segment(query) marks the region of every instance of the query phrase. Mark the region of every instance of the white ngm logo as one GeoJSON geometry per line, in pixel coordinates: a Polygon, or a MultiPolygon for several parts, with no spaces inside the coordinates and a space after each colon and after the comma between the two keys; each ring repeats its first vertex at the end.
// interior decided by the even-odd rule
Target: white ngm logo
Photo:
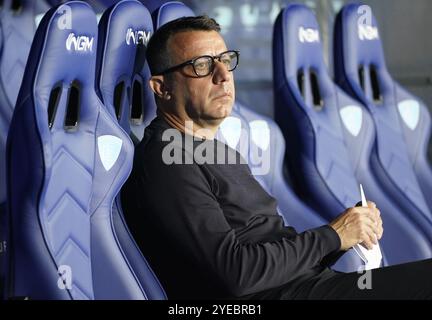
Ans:
{"type": "Polygon", "coordinates": [[[88,51],[92,51],[93,47],[94,38],[92,36],[91,38],[87,36],[75,36],[75,34],[74,33],[70,33],[66,41],[66,47],[68,51],[73,51],[71,50],[78,51],[82,51],[86,52],[88,51]]]}
{"type": "Polygon", "coordinates": [[[358,24],[358,34],[359,38],[361,41],[368,40],[374,40],[379,39],[379,35],[377,27],[374,27],[370,25],[360,24],[358,24]]]}
{"type": "Polygon", "coordinates": [[[135,30],[135,31],[131,28],[130,27],[127,31],[126,36],[126,41],[127,45],[133,44],[135,45],[142,44],[147,45],[151,35],[151,31],[146,32],[143,30],[135,30]]]}
{"type": "Polygon", "coordinates": [[[319,31],[316,29],[300,27],[298,32],[299,40],[302,43],[307,42],[309,43],[320,42],[320,40],[319,31]]]}

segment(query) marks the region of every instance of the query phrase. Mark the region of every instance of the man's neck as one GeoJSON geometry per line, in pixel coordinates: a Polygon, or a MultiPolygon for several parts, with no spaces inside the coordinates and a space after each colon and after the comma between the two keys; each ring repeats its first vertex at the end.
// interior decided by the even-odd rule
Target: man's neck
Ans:
{"type": "Polygon", "coordinates": [[[203,139],[213,140],[215,136],[219,126],[219,122],[213,125],[208,123],[202,124],[197,122],[190,119],[181,119],[177,116],[173,114],[162,112],[160,112],[160,116],[162,116],[167,123],[172,127],[184,133],[203,139]]]}

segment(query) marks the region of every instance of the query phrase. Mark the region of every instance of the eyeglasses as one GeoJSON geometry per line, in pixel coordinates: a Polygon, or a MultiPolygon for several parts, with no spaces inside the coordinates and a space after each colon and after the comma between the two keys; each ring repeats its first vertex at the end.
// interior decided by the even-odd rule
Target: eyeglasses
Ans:
{"type": "Polygon", "coordinates": [[[175,66],[169,68],[157,74],[161,75],[166,74],[189,65],[193,66],[194,73],[199,77],[204,77],[209,75],[214,71],[215,63],[216,58],[220,62],[224,64],[228,71],[233,71],[237,67],[239,60],[239,51],[234,50],[230,50],[220,54],[216,56],[204,55],[185,62],[175,66]]]}

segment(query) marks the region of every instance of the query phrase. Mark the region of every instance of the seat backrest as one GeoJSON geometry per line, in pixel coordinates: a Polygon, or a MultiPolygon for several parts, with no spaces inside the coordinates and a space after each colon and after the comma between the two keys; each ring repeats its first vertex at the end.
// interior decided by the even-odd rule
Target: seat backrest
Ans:
{"type": "MultiPolygon", "coordinates": [[[[152,21],[149,11],[137,0],[123,0],[108,8],[104,13],[99,23],[98,32],[98,48],[96,66],[96,89],[104,105],[115,121],[119,122],[124,131],[130,135],[133,140],[138,141],[138,139],[130,129],[135,120],[143,121],[141,115],[137,120],[132,118],[134,105],[131,106],[131,90],[134,86],[134,81],[140,81],[136,76],[136,61],[143,58],[136,55],[143,54],[141,46],[145,47],[153,31],[152,21]]],[[[113,206],[114,225],[120,242],[131,264],[131,268],[140,274],[142,286],[145,290],[148,299],[165,299],[165,294],[159,282],[131,236],[123,215],[120,196],[116,196],[113,206]]],[[[140,83],[140,88],[148,84],[140,83]]],[[[142,105],[140,105],[140,114],[142,114],[142,105]]]]}
{"type": "MultiPolygon", "coordinates": [[[[283,10],[276,21],[274,46],[276,117],[285,130],[285,136],[289,144],[294,146],[290,155],[293,175],[313,207],[325,210],[330,220],[333,215],[338,215],[345,208],[358,202],[359,196],[358,184],[362,183],[369,196],[379,205],[387,231],[381,241],[381,245],[389,264],[394,264],[432,257],[432,238],[427,236],[398,208],[386,196],[379,186],[370,168],[369,161],[375,136],[375,130],[372,119],[363,106],[346,95],[332,82],[324,63],[318,24],[311,10],[302,5],[292,5],[283,10]]],[[[428,227],[429,235],[432,230],[428,227]]]]}
{"type": "MultiPolygon", "coordinates": [[[[118,103],[117,110],[123,111],[117,115],[119,121],[122,126],[130,135],[135,145],[143,139],[145,127],[156,117],[156,106],[153,93],[148,85],[148,82],[151,76],[148,64],[145,58],[145,53],[146,45],[153,31],[153,19],[147,17],[151,14],[147,10],[145,14],[145,19],[141,21],[136,21],[133,23],[142,25],[142,29],[135,29],[142,31],[142,34],[132,34],[136,41],[139,36],[141,44],[137,43],[138,50],[134,56],[134,64],[126,63],[120,64],[124,67],[129,68],[126,73],[129,74],[132,66],[132,77],[129,84],[126,83],[122,84],[124,79],[115,79],[111,76],[106,77],[108,82],[116,80],[120,82],[115,84],[113,91],[107,95],[107,99],[113,104],[118,103]],[[125,108],[125,103],[130,103],[130,107],[125,108]]],[[[101,84],[101,96],[105,94],[103,87],[106,85],[109,91],[113,88],[111,83],[101,84]]],[[[116,77],[120,76],[113,65],[110,73],[115,72],[116,77]]],[[[100,26],[104,27],[106,21],[101,21],[100,26]]],[[[130,56],[127,48],[121,46],[126,50],[125,54],[130,56]]],[[[121,56],[114,58],[118,61],[121,56]]],[[[105,81],[101,76],[100,81],[105,81]]],[[[140,10],[141,14],[144,11],[140,10]]]]}
{"type": "MultiPolygon", "coordinates": [[[[146,2],[152,2],[149,6],[157,8],[151,12],[153,23],[153,29],[156,30],[165,23],[177,18],[188,16],[193,16],[194,14],[192,10],[181,2],[177,1],[159,1],[163,4],[156,6],[154,1],[143,1],[146,2]]],[[[150,88],[147,84],[151,76],[150,70],[146,61],[141,69],[137,68],[138,72],[138,76],[142,78],[143,83],[145,84],[142,89],[142,98],[141,100],[144,106],[144,120],[143,127],[147,126],[156,115],[156,104],[154,99],[154,95],[150,88]]],[[[141,140],[143,136],[139,136],[139,140],[141,140]]]]}
{"type": "Polygon", "coordinates": [[[337,112],[331,108],[337,105],[336,97],[334,93],[335,87],[328,74],[323,57],[318,24],[314,16],[308,8],[303,5],[294,4],[287,7],[279,15],[274,26],[273,49],[274,83],[275,97],[275,119],[280,126],[284,135],[291,155],[287,160],[295,187],[300,195],[309,203],[325,215],[326,219],[332,219],[348,206],[352,206],[358,202],[358,185],[345,148],[337,112]]]}
{"type": "Polygon", "coordinates": [[[153,30],[151,15],[143,5],[137,1],[131,2],[121,2],[109,8],[103,15],[99,24],[99,37],[97,71],[96,75],[99,94],[105,106],[126,132],[130,134],[134,142],[140,141],[143,135],[144,127],[144,111],[149,103],[154,105],[154,99],[152,94],[146,93],[148,99],[143,99],[144,91],[148,91],[148,77],[144,78],[141,73],[144,68],[149,69],[145,60],[145,48],[153,30]]]}
{"type": "Polygon", "coordinates": [[[425,106],[417,99],[401,88],[392,78],[387,69],[378,26],[370,7],[359,4],[349,4],[342,8],[336,19],[334,37],[334,57],[335,77],[338,84],[348,93],[366,106],[372,117],[377,129],[377,137],[373,152],[373,166],[380,167],[380,179],[387,189],[392,198],[402,207],[408,206],[415,207],[425,215],[431,217],[431,196],[432,174],[426,156],[427,146],[431,131],[430,116],[425,106]]]}
{"type": "MultiPolygon", "coordinates": [[[[142,140],[145,127],[156,117],[156,105],[153,93],[148,84],[151,74],[145,56],[145,46],[139,46],[138,49],[137,58],[135,62],[135,73],[131,93],[131,113],[130,130],[135,144],[142,140]]],[[[171,18],[170,13],[173,12],[180,15],[176,17],[193,15],[193,12],[181,2],[174,1],[170,1],[164,3],[152,12],[153,29],[155,30],[161,25],[166,22],[171,18]]],[[[150,30],[150,26],[146,24],[146,30],[150,30]]],[[[147,42],[149,34],[146,35],[147,42]]]]}
{"type": "Polygon", "coordinates": [[[36,32],[11,124],[7,145],[7,165],[8,209],[10,221],[10,260],[7,280],[8,297],[29,297],[33,299],[145,299],[146,294],[138,274],[132,268],[113,226],[112,203],[129,174],[132,166],[133,146],[128,137],[102,104],[95,91],[95,75],[97,40],[97,25],[95,13],[88,4],[80,1],[72,1],[48,11],[36,32]]]}

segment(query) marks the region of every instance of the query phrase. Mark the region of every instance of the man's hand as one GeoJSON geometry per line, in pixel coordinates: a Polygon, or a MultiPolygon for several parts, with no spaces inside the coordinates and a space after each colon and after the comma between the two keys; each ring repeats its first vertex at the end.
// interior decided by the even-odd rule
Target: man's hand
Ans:
{"type": "Polygon", "coordinates": [[[361,244],[367,248],[372,249],[373,245],[377,244],[377,240],[381,239],[383,232],[382,222],[379,209],[376,207],[375,203],[368,201],[368,207],[354,207],[346,209],[342,214],[329,224],[337,233],[339,235],[341,242],[341,250],[347,250],[357,244],[361,244]]]}

